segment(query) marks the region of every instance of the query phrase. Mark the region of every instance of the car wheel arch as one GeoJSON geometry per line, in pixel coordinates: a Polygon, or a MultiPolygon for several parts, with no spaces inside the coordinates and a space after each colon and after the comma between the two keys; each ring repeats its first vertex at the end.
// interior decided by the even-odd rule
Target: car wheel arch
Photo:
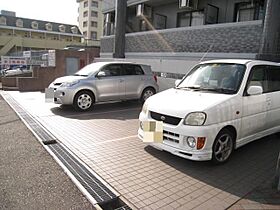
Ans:
{"type": "Polygon", "coordinates": [[[82,89],[80,89],[74,94],[73,101],[74,104],[74,100],[77,94],[79,94],[81,92],[86,91],[90,92],[93,96],[96,103],[96,94],[93,90],[86,88],[82,89]]]}

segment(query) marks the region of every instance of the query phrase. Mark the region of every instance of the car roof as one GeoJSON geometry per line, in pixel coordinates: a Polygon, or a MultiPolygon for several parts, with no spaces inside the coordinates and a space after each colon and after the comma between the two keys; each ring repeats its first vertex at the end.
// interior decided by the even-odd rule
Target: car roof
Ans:
{"type": "Polygon", "coordinates": [[[93,63],[98,63],[103,66],[105,65],[112,64],[130,64],[145,65],[149,65],[147,64],[143,64],[134,62],[124,61],[98,61],[93,63]]]}
{"type": "Polygon", "coordinates": [[[278,63],[273,62],[269,61],[257,60],[241,59],[218,59],[216,60],[211,60],[202,62],[199,64],[216,63],[231,63],[247,65],[248,64],[259,65],[263,64],[264,65],[277,65],[279,66],[280,64],[278,63]]]}

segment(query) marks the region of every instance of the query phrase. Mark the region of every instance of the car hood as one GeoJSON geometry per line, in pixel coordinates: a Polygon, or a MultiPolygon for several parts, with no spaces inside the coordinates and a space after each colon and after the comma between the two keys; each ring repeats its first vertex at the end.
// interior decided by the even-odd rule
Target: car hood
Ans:
{"type": "Polygon", "coordinates": [[[159,113],[184,118],[188,113],[193,112],[206,111],[216,105],[220,104],[229,99],[235,97],[232,95],[222,94],[211,92],[204,92],[195,90],[191,90],[177,89],[173,88],[159,93],[147,99],[146,101],[148,110],[159,113]]]}
{"type": "Polygon", "coordinates": [[[83,79],[87,78],[83,76],[62,76],[64,77],[60,77],[54,80],[53,83],[59,83],[70,82],[82,79],[83,79]]]}

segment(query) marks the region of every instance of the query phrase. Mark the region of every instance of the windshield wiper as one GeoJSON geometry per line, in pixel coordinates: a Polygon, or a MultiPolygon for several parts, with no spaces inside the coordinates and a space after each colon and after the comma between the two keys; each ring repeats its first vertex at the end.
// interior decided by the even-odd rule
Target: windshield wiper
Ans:
{"type": "Polygon", "coordinates": [[[197,90],[201,90],[201,87],[199,86],[186,86],[182,87],[175,87],[178,89],[188,89],[197,90]]]}
{"type": "Polygon", "coordinates": [[[234,89],[226,88],[201,88],[201,90],[210,91],[222,93],[233,93],[236,91],[234,89]]]}
{"type": "Polygon", "coordinates": [[[87,77],[89,75],[85,75],[75,74],[72,76],[80,76],[87,77]]]}

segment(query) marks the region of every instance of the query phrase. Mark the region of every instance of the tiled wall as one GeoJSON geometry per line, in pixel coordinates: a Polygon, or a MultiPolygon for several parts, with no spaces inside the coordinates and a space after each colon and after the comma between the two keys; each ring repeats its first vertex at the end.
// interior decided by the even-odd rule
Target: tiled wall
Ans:
{"type": "MultiPolygon", "coordinates": [[[[207,52],[207,51],[215,53],[258,53],[262,32],[262,21],[249,21],[251,22],[232,23],[209,25],[193,27],[189,27],[169,29],[158,31],[153,31],[134,33],[126,35],[126,52],[207,52]]],[[[110,36],[101,38],[101,53],[109,53],[113,52],[114,40],[114,36],[110,36]]]]}

